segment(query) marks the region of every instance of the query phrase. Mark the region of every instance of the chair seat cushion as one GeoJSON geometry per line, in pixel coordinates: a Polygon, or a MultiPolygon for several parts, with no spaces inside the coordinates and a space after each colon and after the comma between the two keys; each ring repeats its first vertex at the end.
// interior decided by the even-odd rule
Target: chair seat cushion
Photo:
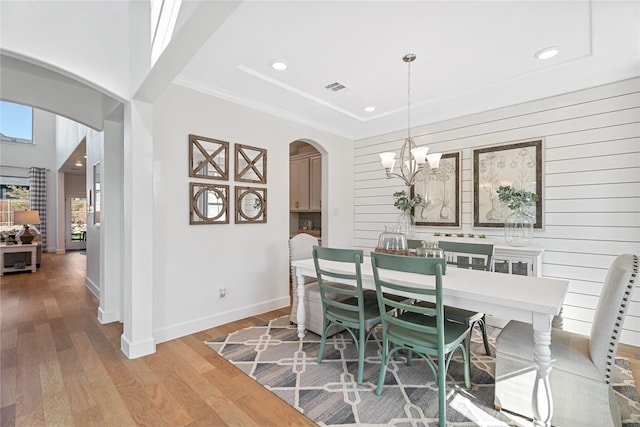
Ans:
{"type": "MultiPolygon", "coordinates": [[[[445,317],[449,320],[458,322],[463,323],[468,323],[470,324],[482,319],[484,314],[473,311],[463,309],[456,307],[449,306],[445,306],[444,311],[445,317]]],[[[420,301],[415,304],[425,307],[435,308],[435,303],[427,301],[420,301]]]]}
{"type": "MultiPolygon", "coordinates": [[[[409,342],[435,349],[437,349],[437,334],[428,334],[410,329],[394,323],[388,323],[388,334],[390,338],[395,337],[404,342],[409,342]]],[[[461,342],[461,338],[469,331],[469,326],[464,324],[445,320],[444,329],[445,353],[450,351],[451,347],[461,342]]],[[[433,327],[437,326],[435,317],[422,315],[410,312],[406,312],[398,316],[399,319],[409,322],[433,327]]]]}
{"type": "MultiPolygon", "coordinates": [[[[552,356],[553,369],[567,371],[598,381],[605,382],[604,377],[598,371],[591,359],[589,353],[589,337],[582,335],[552,328],[551,340],[552,344],[552,356]]],[[[511,320],[503,329],[496,339],[496,352],[514,358],[533,362],[533,329],[531,324],[511,320]]]]}
{"type": "MultiPolygon", "coordinates": [[[[377,299],[374,291],[373,297],[365,293],[364,309],[365,323],[380,323],[380,314],[377,299]]],[[[350,319],[354,322],[358,322],[358,312],[336,307],[327,307],[327,313],[336,316],[350,319]]],[[[357,297],[350,297],[342,301],[342,302],[350,305],[357,306],[357,297]]]]}

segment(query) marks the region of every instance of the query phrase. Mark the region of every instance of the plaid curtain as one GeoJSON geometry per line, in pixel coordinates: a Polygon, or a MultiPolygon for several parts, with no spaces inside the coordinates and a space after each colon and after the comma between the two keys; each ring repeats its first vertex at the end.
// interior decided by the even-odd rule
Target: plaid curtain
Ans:
{"type": "Polygon", "coordinates": [[[47,188],[46,169],[44,168],[31,167],[29,170],[30,202],[30,210],[36,210],[39,212],[40,220],[40,224],[36,226],[41,235],[43,251],[46,247],[47,231],[46,223],[47,209],[47,188]]]}

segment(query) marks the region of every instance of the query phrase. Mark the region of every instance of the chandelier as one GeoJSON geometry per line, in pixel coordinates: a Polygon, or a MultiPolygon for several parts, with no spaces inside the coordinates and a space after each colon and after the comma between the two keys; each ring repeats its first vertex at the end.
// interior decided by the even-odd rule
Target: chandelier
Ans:
{"type": "Polygon", "coordinates": [[[400,173],[393,172],[396,161],[395,152],[385,152],[379,154],[387,178],[396,177],[402,179],[407,187],[414,185],[419,175],[427,172],[427,166],[431,172],[438,169],[442,153],[436,153],[428,154],[429,147],[417,146],[411,136],[411,64],[416,58],[415,54],[410,53],[405,55],[402,60],[408,64],[408,105],[407,109],[408,121],[407,137],[402,146],[400,152],[400,162],[399,169],[400,173]]]}

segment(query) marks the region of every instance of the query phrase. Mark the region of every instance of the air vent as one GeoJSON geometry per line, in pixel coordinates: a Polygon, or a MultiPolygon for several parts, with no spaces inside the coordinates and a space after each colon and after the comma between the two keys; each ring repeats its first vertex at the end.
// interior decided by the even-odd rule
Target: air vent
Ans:
{"type": "Polygon", "coordinates": [[[335,92],[345,89],[346,87],[345,85],[339,82],[335,82],[325,86],[325,89],[335,92]]]}

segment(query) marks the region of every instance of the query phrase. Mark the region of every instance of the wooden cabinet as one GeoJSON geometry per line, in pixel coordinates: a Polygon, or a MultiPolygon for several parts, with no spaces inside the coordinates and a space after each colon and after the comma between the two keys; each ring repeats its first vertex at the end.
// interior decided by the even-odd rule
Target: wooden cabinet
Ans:
{"type": "Polygon", "coordinates": [[[290,211],[308,211],[310,206],[309,201],[309,185],[310,180],[309,167],[309,157],[304,157],[300,158],[290,158],[290,211]]]}
{"type": "Polygon", "coordinates": [[[321,156],[315,156],[310,158],[310,184],[309,182],[310,189],[309,196],[310,210],[315,211],[321,211],[322,187],[322,171],[321,156]]]}
{"type": "Polygon", "coordinates": [[[290,161],[290,210],[296,212],[300,212],[321,211],[321,179],[322,173],[321,160],[321,156],[317,155],[307,155],[301,155],[291,156],[290,161]]]}

